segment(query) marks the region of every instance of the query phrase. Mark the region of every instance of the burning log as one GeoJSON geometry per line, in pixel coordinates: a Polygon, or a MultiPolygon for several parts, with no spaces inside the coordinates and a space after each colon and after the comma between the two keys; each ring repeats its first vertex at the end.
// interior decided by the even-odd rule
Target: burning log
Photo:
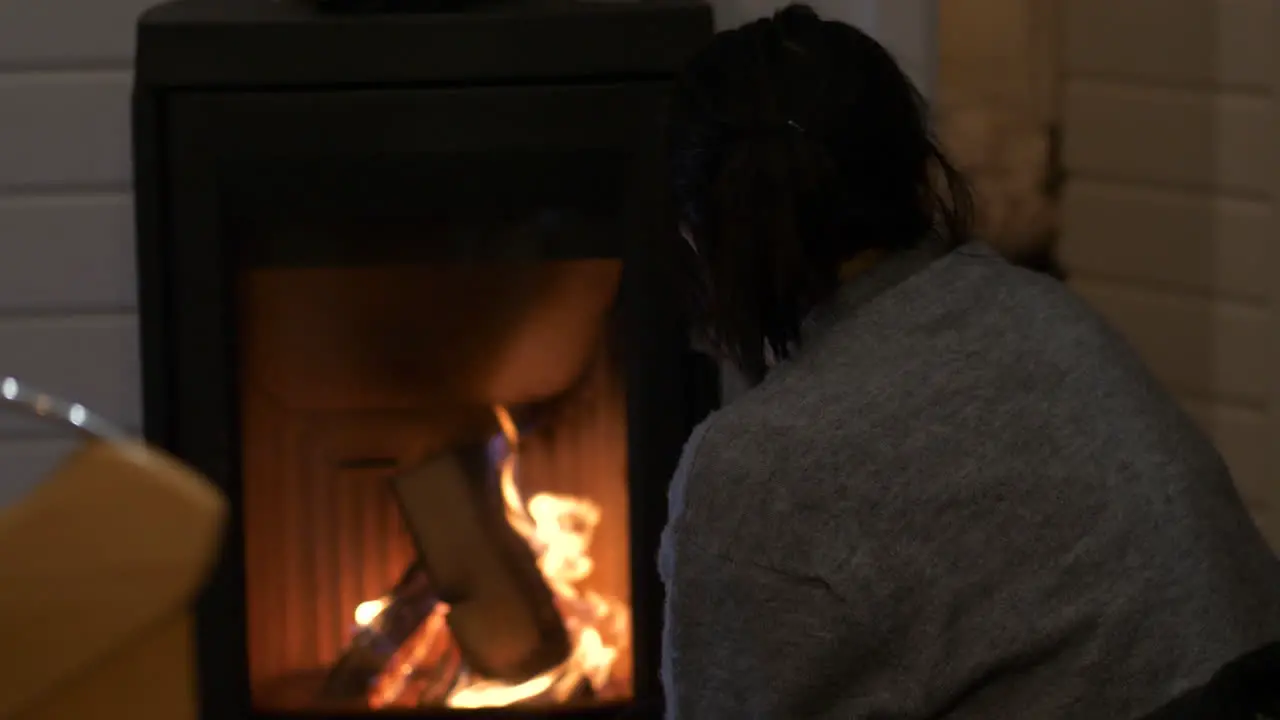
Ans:
{"type": "Polygon", "coordinates": [[[544,492],[525,500],[517,485],[521,433],[505,407],[493,409],[501,433],[490,438],[487,446],[461,449],[434,457],[391,481],[402,515],[418,547],[419,560],[389,595],[357,605],[354,618],[362,629],[330,675],[326,699],[347,701],[364,689],[367,708],[441,705],[456,708],[541,705],[621,697],[629,692],[626,676],[619,674],[617,662],[630,640],[630,618],[626,603],[579,587],[595,567],[588,551],[601,509],[587,498],[544,492]]]}
{"type": "Polygon", "coordinates": [[[571,654],[570,639],[549,588],[526,541],[510,526],[487,481],[489,469],[483,447],[436,455],[411,470],[393,478],[391,484],[418,551],[421,565],[438,599],[449,607],[443,615],[467,669],[490,680],[520,683],[561,665],[571,654]]]}
{"type": "MultiPolygon", "coordinates": [[[[363,603],[356,613],[359,629],[342,655],[328,673],[321,691],[321,699],[328,701],[364,701],[393,658],[412,636],[416,635],[437,609],[442,607],[430,585],[421,564],[414,563],[384,598],[363,603]]],[[[456,666],[453,677],[439,679],[442,686],[441,698],[456,677],[456,666]]]]}

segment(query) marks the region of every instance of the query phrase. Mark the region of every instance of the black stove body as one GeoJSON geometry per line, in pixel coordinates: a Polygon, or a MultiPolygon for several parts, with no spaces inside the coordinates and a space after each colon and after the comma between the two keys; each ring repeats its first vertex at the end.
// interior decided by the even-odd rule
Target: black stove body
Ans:
{"type": "MultiPolygon", "coordinates": [[[[716,375],[689,350],[684,325],[661,280],[662,250],[673,242],[662,179],[660,124],[663,95],[676,70],[712,33],[711,11],[699,0],[489,0],[441,5],[364,6],[378,12],[331,12],[320,6],[268,0],[178,0],[150,9],[139,21],[133,113],[146,438],[200,468],[226,492],[233,510],[224,554],[198,606],[197,641],[203,719],[290,717],[660,717],[662,702],[657,670],[662,595],[654,564],[669,479],[689,428],[715,404],[716,375]],[[631,607],[631,690],[623,700],[531,710],[351,709],[261,701],[260,677],[341,653],[343,638],[335,625],[375,588],[388,589],[414,555],[381,500],[386,480],[460,428],[485,426],[475,409],[484,401],[553,406],[587,371],[557,372],[557,365],[601,356],[618,398],[615,438],[583,419],[582,458],[611,441],[623,449],[592,467],[617,469],[621,490],[602,501],[624,532],[610,581],[631,607]],[[508,324],[535,338],[512,340],[508,324]]],[[[560,459],[562,469],[591,463],[560,459]]]]}

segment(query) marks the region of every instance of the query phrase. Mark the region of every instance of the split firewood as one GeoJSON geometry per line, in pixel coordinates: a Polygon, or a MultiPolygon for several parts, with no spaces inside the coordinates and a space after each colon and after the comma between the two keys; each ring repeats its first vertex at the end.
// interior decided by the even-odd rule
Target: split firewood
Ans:
{"type": "Polygon", "coordinates": [[[467,669],[488,679],[520,683],[563,663],[571,653],[570,641],[561,617],[529,546],[508,524],[499,496],[489,481],[491,472],[483,445],[438,455],[391,479],[406,524],[415,541],[421,564],[439,599],[449,606],[447,622],[467,669]]]}

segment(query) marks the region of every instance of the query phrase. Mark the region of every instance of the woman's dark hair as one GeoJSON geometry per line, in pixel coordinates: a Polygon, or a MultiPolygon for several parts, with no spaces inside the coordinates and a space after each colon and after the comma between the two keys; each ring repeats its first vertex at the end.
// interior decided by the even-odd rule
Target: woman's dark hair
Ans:
{"type": "Polygon", "coordinates": [[[772,16],[720,34],[690,62],[673,89],[667,131],[672,187],[681,225],[695,248],[681,251],[692,260],[696,306],[709,339],[749,376],[758,380],[766,371],[768,351],[781,359],[799,342],[800,325],[809,312],[836,293],[841,263],[869,250],[904,251],[930,240],[959,244],[969,240],[972,200],[963,178],[945,158],[932,134],[924,100],[890,54],[870,36],[847,24],[822,19],[806,6],[793,4],[772,16]]]}

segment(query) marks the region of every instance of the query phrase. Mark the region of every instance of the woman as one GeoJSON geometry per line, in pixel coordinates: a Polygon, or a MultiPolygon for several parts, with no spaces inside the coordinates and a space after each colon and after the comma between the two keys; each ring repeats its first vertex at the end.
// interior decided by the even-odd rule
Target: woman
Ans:
{"type": "Polygon", "coordinates": [[[671,488],[669,518],[659,562],[668,589],[664,668],[670,719],[805,718],[1134,718],[1150,713],[1207,682],[1222,666],[1280,638],[1280,577],[1275,559],[1248,518],[1219,455],[1119,338],[1059,282],[1012,266],[969,238],[969,200],[964,183],[931,139],[921,98],[887,52],[865,34],[794,5],[772,17],[720,35],[690,64],[674,91],[668,130],[673,184],[707,339],[758,385],[693,432],[671,488]]]}

